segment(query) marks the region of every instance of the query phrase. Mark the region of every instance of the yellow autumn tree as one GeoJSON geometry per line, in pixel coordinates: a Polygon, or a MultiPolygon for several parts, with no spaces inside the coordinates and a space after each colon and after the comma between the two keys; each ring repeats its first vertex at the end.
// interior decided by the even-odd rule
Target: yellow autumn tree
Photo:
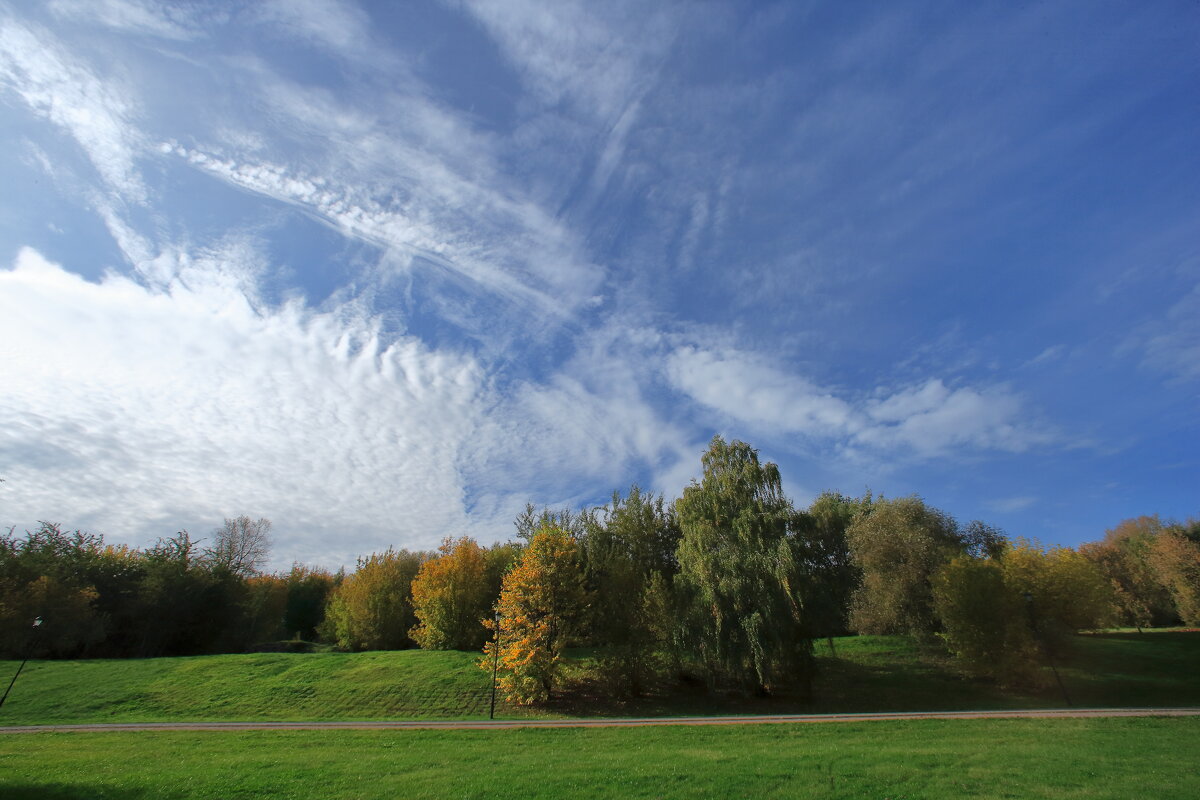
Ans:
{"type": "Polygon", "coordinates": [[[422,564],[430,554],[390,548],[383,553],[374,553],[358,560],[357,569],[330,593],[322,632],[342,650],[382,650],[401,649],[412,646],[407,634],[415,621],[412,609],[411,585],[422,564]]]}
{"type": "MultiPolygon", "coordinates": [[[[550,699],[560,671],[562,651],[577,625],[586,606],[578,543],[567,533],[554,525],[545,525],[534,534],[519,561],[504,577],[498,608],[500,616],[499,645],[500,688],[508,702],[525,705],[550,699]]],[[[496,654],[497,641],[486,644],[480,667],[491,672],[496,654]]]]}
{"type": "Polygon", "coordinates": [[[1168,590],[1182,621],[1188,625],[1200,625],[1200,543],[1184,535],[1181,528],[1165,531],[1155,539],[1149,549],[1148,562],[1160,584],[1168,590]]]}
{"type": "Polygon", "coordinates": [[[1035,543],[1019,540],[993,557],[979,558],[964,554],[952,559],[939,570],[932,584],[934,609],[944,629],[939,635],[968,671],[996,678],[1006,684],[1037,684],[1048,680],[1041,667],[1063,649],[1076,631],[1104,624],[1113,612],[1113,589],[1093,562],[1073,549],[1059,547],[1046,551],[1035,543]]]}
{"type": "Polygon", "coordinates": [[[468,536],[456,539],[446,538],[439,549],[440,556],[424,563],[412,584],[412,604],[418,623],[409,634],[423,649],[448,649],[475,650],[482,646],[488,631],[480,621],[488,612],[493,600],[490,589],[486,551],[468,536]]]}

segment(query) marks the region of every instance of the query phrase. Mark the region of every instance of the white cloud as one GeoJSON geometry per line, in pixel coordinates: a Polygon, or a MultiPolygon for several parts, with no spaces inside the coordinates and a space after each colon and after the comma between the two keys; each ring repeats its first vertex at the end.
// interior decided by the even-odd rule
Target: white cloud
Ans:
{"type": "Polygon", "coordinates": [[[859,424],[850,406],[844,401],[800,378],[780,371],[759,361],[749,354],[730,351],[719,353],[685,345],[671,353],[666,362],[667,376],[676,387],[702,404],[758,429],[816,436],[840,435],[856,430],[859,424]]]}
{"type": "Polygon", "coordinates": [[[134,126],[135,106],[128,94],[111,81],[104,81],[72,58],[47,35],[38,33],[12,20],[0,19],[0,84],[14,91],[35,113],[67,131],[85,153],[110,190],[128,202],[143,203],[147,193],[135,164],[136,156],[144,147],[143,138],[134,126]]]}
{"type": "Polygon", "coordinates": [[[907,452],[923,459],[971,449],[1019,452],[1053,440],[1053,434],[1028,420],[1020,397],[1003,387],[947,387],[941,379],[931,379],[922,384],[857,402],[837,396],[836,392],[779,369],[750,354],[731,350],[715,351],[683,345],[668,356],[665,367],[669,381],[681,392],[728,418],[766,435],[800,434],[811,439],[842,444],[850,454],[864,447],[879,451],[907,452]]]}
{"type": "Polygon", "coordinates": [[[1057,361],[1063,357],[1066,351],[1066,347],[1060,343],[1046,348],[1034,358],[1027,362],[1026,366],[1030,366],[1041,365],[1057,361]]]}
{"type": "Polygon", "coordinates": [[[329,91],[295,84],[256,64],[249,75],[262,103],[285,120],[282,124],[260,129],[252,153],[227,140],[224,147],[166,144],[163,149],[186,159],[191,165],[240,188],[301,207],[348,237],[391,251],[388,265],[409,268],[415,257],[454,276],[472,290],[490,293],[553,317],[564,315],[594,296],[604,272],[589,259],[580,236],[528,194],[522,184],[498,166],[495,142],[460,116],[430,100],[426,88],[406,73],[374,106],[367,109],[329,91]]]}
{"type": "Polygon", "coordinates": [[[1132,344],[1143,349],[1145,363],[1152,368],[1171,374],[1182,380],[1200,379],[1200,282],[1169,308],[1161,318],[1144,326],[1132,344]]]}
{"type": "Polygon", "coordinates": [[[989,509],[1001,513],[1012,513],[1024,510],[1033,506],[1037,502],[1037,498],[1032,496],[1016,496],[1014,497],[1004,498],[991,501],[986,504],[989,509]]]}
{"type": "Polygon", "coordinates": [[[25,525],[47,518],[141,544],[185,526],[202,536],[225,515],[244,513],[272,518],[280,538],[275,551],[281,565],[293,559],[337,565],[386,546],[432,547],[445,535],[466,533],[488,540],[510,535],[512,515],[528,501],[584,503],[648,471],[667,492],[681,489],[660,479],[676,480],[701,450],[647,401],[633,361],[625,360],[610,330],[601,330],[572,362],[543,381],[526,380],[498,389],[485,364],[460,353],[435,351],[412,337],[387,337],[376,320],[351,303],[320,313],[294,302],[272,309],[256,299],[255,286],[264,264],[253,240],[235,238],[202,252],[178,255],[176,276],[161,290],[113,274],[93,284],[25,248],[10,271],[0,271],[0,456],[5,465],[6,522],[25,525]]]}
{"type": "Polygon", "coordinates": [[[443,180],[415,186],[405,202],[387,205],[370,199],[376,186],[333,181],[319,176],[298,175],[285,166],[269,163],[240,163],[174,145],[173,150],[195,166],[238,187],[309,210],[348,237],[404,254],[409,265],[415,256],[468,280],[472,285],[511,301],[539,306],[542,311],[560,315],[586,299],[597,283],[598,271],[581,260],[564,231],[555,227],[536,207],[506,200],[482,187],[466,185],[453,175],[442,175],[443,180]],[[477,203],[445,204],[438,202],[438,193],[449,189],[471,194],[477,203]],[[447,182],[461,184],[449,188],[447,182]]]}
{"type": "Polygon", "coordinates": [[[655,375],[646,365],[657,364],[658,334],[613,322],[579,335],[574,355],[545,381],[522,381],[510,391],[481,428],[479,455],[473,459],[485,475],[504,475],[524,491],[538,490],[539,496],[520,498],[549,504],[587,501],[625,487],[638,475],[648,476],[641,488],[676,494],[694,472],[703,445],[694,444],[690,429],[653,403],[651,382],[655,375]],[[690,470],[680,479],[680,469],[690,470]]]}
{"type": "Polygon", "coordinates": [[[645,6],[617,2],[601,4],[567,0],[547,4],[529,0],[467,0],[466,7],[485,26],[546,106],[553,106],[569,97],[580,111],[614,122],[653,78],[655,63],[671,42],[672,34],[667,21],[657,14],[645,14],[645,6]]]}
{"type": "Polygon", "coordinates": [[[141,542],[191,523],[204,533],[223,516],[246,512],[272,517],[280,534],[279,557],[347,564],[358,553],[390,545],[430,546],[445,534],[469,531],[459,459],[479,420],[482,374],[472,358],[432,351],[411,338],[385,342],[370,320],[335,312],[318,314],[294,304],[260,314],[238,287],[244,280],[215,262],[193,264],[166,292],[154,292],[119,276],[91,284],[24,249],[12,271],[0,272],[0,362],[5,390],[0,401],[0,444],[6,465],[5,508],[14,524],[49,518],[141,542]]]}
{"type": "Polygon", "coordinates": [[[263,18],[290,29],[299,35],[319,43],[339,53],[363,48],[370,39],[370,20],[362,10],[349,4],[330,0],[269,0],[257,5],[256,12],[263,18]]]}
{"type": "Polygon", "coordinates": [[[153,4],[136,0],[52,0],[48,7],[56,16],[77,21],[85,21],[99,24],[120,31],[139,34],[146,34],[168,39],[181,40],[189,39],[196,35],[196,27],[191,15],[194,10],[185,5],[153,4]]]}
{"type": "Polygon", "coordinates": [[[963,448],[1020,452],[1052,440],[1052,435],[1028,421],[1020,397],[1003,387],[975,388],[971,387],[947,388],[940,379],[930,379],[925,384],[896,392],[889,396],[866,404],[866,412],[877,424],[865,428],[856,435],[856,441],[869,445],[889,447],[900,446],[924,456],[933,457],[963,448]]]}

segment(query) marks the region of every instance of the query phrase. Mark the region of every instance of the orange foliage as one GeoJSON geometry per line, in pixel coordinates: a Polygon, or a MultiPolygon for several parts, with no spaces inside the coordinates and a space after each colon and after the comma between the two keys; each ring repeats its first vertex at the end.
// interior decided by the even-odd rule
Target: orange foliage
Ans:
{"type": "MultiPolygon", "coordinates": [[[[500,687],[509,702],[528,704],[547,700],[553,691],[559,671],[561,654],[586,605],[586,598],[577,542],[558,527],[545,526],[535,534],[516,565],[504,578],[499,604],[500,621],[499,644],[500,687]]],[[[488,642],[480,667],[491,672],[496,642],[488,642]]]]}

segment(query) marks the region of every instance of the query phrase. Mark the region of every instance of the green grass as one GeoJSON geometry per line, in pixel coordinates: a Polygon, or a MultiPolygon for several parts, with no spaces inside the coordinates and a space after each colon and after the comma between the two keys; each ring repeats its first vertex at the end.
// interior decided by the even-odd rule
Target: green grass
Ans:
{"type": "MultiPolygon", "coordinates": [[[[424,718],[478,718],[486,715],[490,677],[475,666],[476,654],[456,652],[399,651],[394,652],[290,654],[286,653],[203,656],[178,658],[29,662],[0,714],[0,724],[188,720],[282,720],[424,718]]],[[[0,662],[0,675],[11,675],[16,662],[0,662]]]]}
{"type": "MultiPolygon", "coordinates": [[[[156,659],[30,662],[0,713],[0,725],[191,720],[302,720],[479,718],[487,716],[490,676],[476,666],[476,653],[402,651],[363,653],[255,654],[156,659]]],[[[570,688],[547,708],[529,710],[500,707],[498,716],[627,716],[1062,707],[1063,699],[1055,685],[1039,691],[1013,691],[961,675],[949,659],[904,637],[846,637],[836,640],[836,658],[823,641],[817,645],[820,670],[811,704],[786,695],[768,698],[726,696],[672,682],[634,701],[616,698],[588,678],[587,658],[577,659],[569,672],[570,688]]],[[[1075,705],[1105,707],[1164,706],[1200,706],[1200,685],[1195,668],[1200,662],[1200,632],[1177,632],[1109,633],[1080,636],[1059,668],[1075,705]]],[[[0,679],[5,685],[18,663],[0,661],[0,679]]]]}
{"type": "Polygon", "coordinates": [[[567,798],[819,797],[824,798],[1195,798],[1200,781],[1200,718],[1152,719],[899,721],[857,724],[714,726],[617,729],[525,729],[490,731],[399,731],[321,732],[34,734],[0,736],[0,793],[6,800],[88,798],[330,798],[567,798]]]}

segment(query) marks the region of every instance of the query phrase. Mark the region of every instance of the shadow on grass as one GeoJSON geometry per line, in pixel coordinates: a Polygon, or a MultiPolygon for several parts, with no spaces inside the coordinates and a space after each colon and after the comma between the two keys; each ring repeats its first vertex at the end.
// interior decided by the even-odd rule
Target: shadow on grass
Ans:
{"type": "Polygon", "coordinates": [[[182,800],[183,794],[164,794],[159,790],[102,787],[84,784],[44,783],[38,784],[24,782],[16,784],[0,785],[0,795],[7,800],[152,800],[182,800]]]}
{"type": "Polygon", "coordinates": [[[1149,631],[1144,634],[1133,632],[1094,633],[1074,637],[1063,659],[1064,677],[1078,705],[1113,706],[1200,706],[1200,681],[1195,680],[1195,663],[1200,651],[1200,639],[1195,632],[1180,631],[1176,632],[1149,631]]]}
{"type": "Polygon", "coordinates": [[[895,658],[886,650],[864,659],[819,655],[810,697],[797,689],[783,689],[769,696],[711,691],[701,682],[663,681],[638,697],[622,697],[588,674],[587,669],[577,669],[553,700],[539,708],[552,713],[568,716],[630,717],[853,713],[866,712],[940,711],[1041,707],[1054,708],[1064,705],[1055,688],[1014,690],[1002,688],[993,680],[965,675],[950,659],[932,647],[909,642],[897,642],[904,651],[903,657],[895,658]]]}

